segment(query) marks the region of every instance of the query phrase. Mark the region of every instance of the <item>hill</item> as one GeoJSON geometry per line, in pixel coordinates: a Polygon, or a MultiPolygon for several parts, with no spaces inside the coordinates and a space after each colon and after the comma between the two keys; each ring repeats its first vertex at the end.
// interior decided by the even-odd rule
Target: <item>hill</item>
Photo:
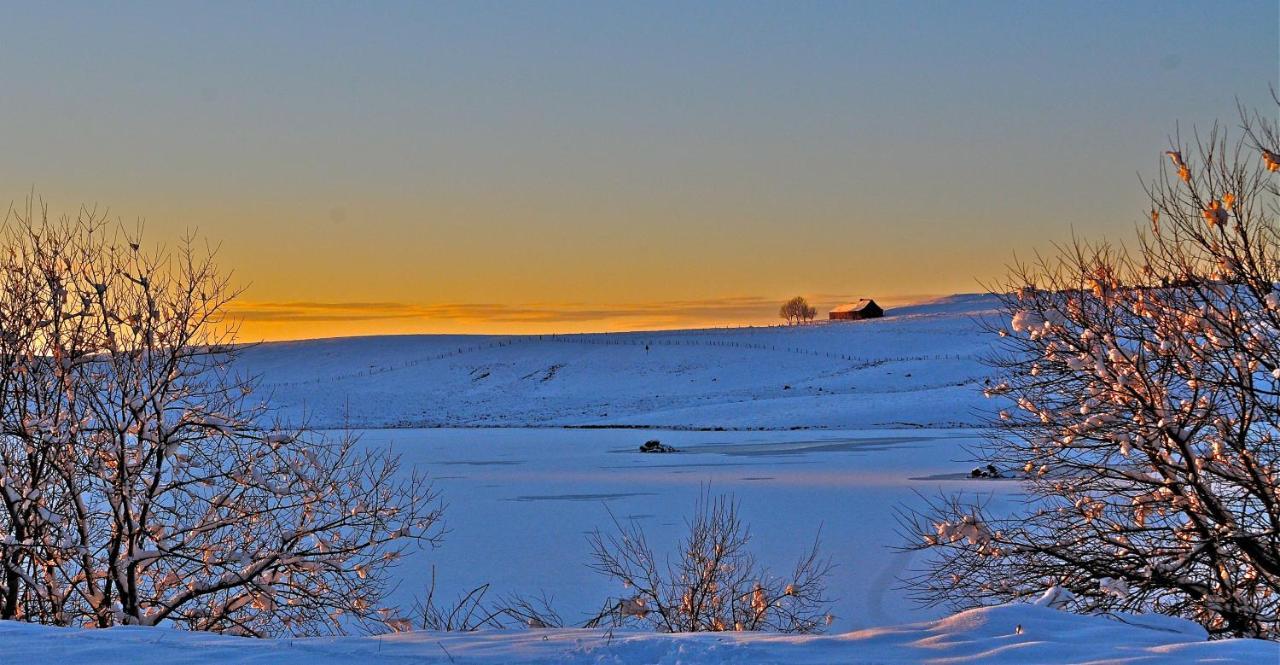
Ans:
{"type": "Polygon", "coordinates": [[[240,368],[260,375],[273,399],[291,419],[306,416],[318,428],[347,424],[363,428],[460,426],[622,426],[747,429],[886,427],[949,427],[975,424],[982,404],[979,386],[986,373],[978,359],[990,348],[990,337],[979,324],[994,315],[995,299],[982,295],[962,295],[888,311],[885,318],[859,322],[819,323],[814,325],[537,336],[477,336],[437,335],[342,338],[263,344],[246,349],[240,368]]]}

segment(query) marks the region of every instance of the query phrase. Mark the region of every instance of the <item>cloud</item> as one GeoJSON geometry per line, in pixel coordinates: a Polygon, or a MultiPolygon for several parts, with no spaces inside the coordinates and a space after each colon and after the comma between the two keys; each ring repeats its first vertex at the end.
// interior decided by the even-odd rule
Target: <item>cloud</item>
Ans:
{"type": "MultiPolygon", "coordinates": [[[[707,325],[759,324],[775,322],[778,306],[785,298],[757,296],[733,296],[720,298],[672,300],[615,304],[565,303],[446,303],[430,304],[376,301],[325,302],[321,301],[292,301],[278,302],[252,301],[235,303],[229,314],[243,323],[251,325],[306,329],[308,334],[316,334],[318,324],[332,324],[332,328],[341,328],[340,324],[360,324],[365,328],[422,329],[504,329],[536,327],[540,330],[561,325],[566,329],[644,329],[707,325]]],[[[860,296],[821,294],[808,297],[821,312],[837,304],[854,300],[860,296]]],[[[882,299],[882,304],[893,305],[924,297],[882,299]]]]}
{"type": "Polygon", "coordinates": [[[579,303],[543,303],[521,304],[472,303],[422,304],[390,302],[240,302],[232,308],[231,314],[244,321],[259,322],[299,322],[415,319],[453,321],[488,321],[518,323],[648,318],[693,319],[755,317],[768,313],[777,306],[776,300],[756,297],[732,297],[723,299],[682,300],[613,305],[599,305],[579,303]]]}
{"type": "Polygon", "coordinates": [[[392,302],[316,302],[306,301],[284,302],[248,302],[235,302],[229,309],[230,315],[243,321],[258,322],[294,322],[378,320],[420,317],[412,305],[392,302]]]}

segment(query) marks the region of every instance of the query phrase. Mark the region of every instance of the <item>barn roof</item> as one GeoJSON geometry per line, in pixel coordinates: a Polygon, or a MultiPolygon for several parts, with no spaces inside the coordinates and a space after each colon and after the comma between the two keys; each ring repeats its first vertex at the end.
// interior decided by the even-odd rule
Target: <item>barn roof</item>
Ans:
{"type": "Polygon", "coordinates": [[[840,305],[832,309],[831,312],[835,313],[854,312],[860,312],[869,306],[875,304],[873,300],[869,299],[862,299],[852,303],[840,305]]]}

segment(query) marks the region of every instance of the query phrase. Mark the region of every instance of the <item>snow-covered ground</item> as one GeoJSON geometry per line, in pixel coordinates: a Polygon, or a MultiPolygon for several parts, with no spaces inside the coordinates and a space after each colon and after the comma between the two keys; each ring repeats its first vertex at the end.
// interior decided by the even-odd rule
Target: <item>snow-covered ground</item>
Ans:
{"type": "Polygon", "coordinates": [[[264,344],[247,350],[241,367],[262,377],[275,402],[296,418],[304,414],[316,426],[394,427],[615,425],[715,428],[873,427],[974,425],[983,402],[976,387],[987,373],[978,360],[991,344],[978,322],[990,316],[996,302],[987,296],[967,295],[891,310],[884,319],[803,326],[545,336],[404,336],[336,339],[264,344]]]}
{"type": "Polygon", "coordinates": [[[548,593],[568,620],[584,618],[622,590],[588,569],[588,531],[611,525],[611,516],[637,520],[660,546],[674,541],[702,488],[734,494],[753,533],[753,546],[763,560],[781,573],[821,531],[822,547],[836,565],[831,580],[837,629],[853,629],[940,616],[944,611],[920,609],[895,590],[897,578],[909,568],[910,556],[892,551],[899,543],[894,508],[943,491],[973,491],[993,495],[992,508],[1019,501],[1017,482],[957,479],[967,471],[962,446],[979,440],[971,430],[829,430],[729,432],[607,429],[466,429],[374,430],[361,432],[365,445],[396,447],[406,463],[431,472],[446,503],[447,537],[442,547],[409,556],[398,571],[404,580],[391,602],[407,608],[427,584],[433,564],[446,598],[487,581],[497,592],[548,593]],[[651,437],[678,448],[680,453],[641,454],[638,446],[651,437]]]}
{"type": "Polygon", "coordinates": [[[524,630],[469,633],[408,633],[383,636],[284,640],[259,640],[158,629],[118,628],[103,630],[60,629],[0,621],[0,638],[6,663],[90,663],[97,665],[152,663],[227,665],[233,663],[259,663],[275,665],[322,665],[330,663],[665,663],[785,663],[793,665],[828,663],[1239,663],[1265,665],[1280,662],[1280,644],[1255,640],[1205,641],[1203,630],[1188,622],[1160,617],[1119,617],[1115,619],[1073,615],[1031,605],[1009,605],[966,611],[942,620],[809,637],[725,633],[672,635],[600,630],[524,630]]]}
{"type": "Polygon", "coordinates": [[[965,446],[981,440],[983,356],[989,349],[994,300],[984,296],[958,296],[894,311],[882,320],[813,326],[528,337],[416,336],[322,340],[259,345],[245,352],[241,368],[258,374],[287,419],[307,418],[314,426],[359,428],[364,446],[394,446],[408,466],[427,471],[444,497],[448,532],[441,548],[413,553],[396,569],[401,581],[387,603],[408,609],[436,571],[438,593],[447,599],[486,582],[494,593],[548,594],[565,620],[577,621],[623,590],[588,569],[588,531],[610,526],[611,516],[641,524],[660,550],[673,542],[703,488],[736,495],[761,562],[782,572],[820,530],[824,551],[836,565],[829,584],[836,619],[827,636],[668,635],[571,629],[262,641],[154,630],[75,631],[0,623],[5,662],[325,663],[330,662],[812,662],[1221,662],[1280,663],[1280,645],[1255,641],[1204,642],[1204,632],[1192,624],[1160,617],[1081,617],[1021,604],[953,614],[914,606],[895,586],[913,560],[899,551],[894,509],[942,492],[973,492],[990,496],[989,509],[1014,508],[1022,497],[1016,480],[968,480],[965,446]],[[681,450],[675,454],[640,454],[637,446],[654,437],[681,450]]]}
{"type": "Polygon", "coordinates": [[[944,490],[972,488],[1016,497],[1017,485],[930,478],[967,472],[962,445],[978,441],[972,427],[983,419],[981,356],[991,348],[981,323],[992,320],[995,301],[989,296],[963,295],[889,311],[885,319],[804,326],[520,337],[412,336],[319,340],[262,345],[246,351],[242,367],[259,375],[284,415],[322,426],[359,426],[367,446],[395,445],[409,463],[432,473],[445,498],[450,532],[443,548],[408,558],[393,602],[406,607],[426,585],[433,565],[446,596],[489,582],[497,592],[549,593],[569,619],[595,611],[613,589],[587,569],[587,531],[610,524],[611,515],[636,519],[658,539],[672,540],[702,488],[736,494],[764,559],[785,569],[820,530],[825,549],[837,564],[832,586],[839,627],[850,628],[937,617],[908,603],[894,588],[910,557],[895,552],[895,506],[944,490]],[[679,455],[640,455],[636,448],[650,437],[683,449],[679,455]]]}

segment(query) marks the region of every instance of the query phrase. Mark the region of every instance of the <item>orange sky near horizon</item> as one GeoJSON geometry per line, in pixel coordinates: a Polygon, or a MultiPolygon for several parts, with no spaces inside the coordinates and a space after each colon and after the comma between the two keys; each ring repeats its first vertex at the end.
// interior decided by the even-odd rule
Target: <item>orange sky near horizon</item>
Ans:
{"type": "MultiPolygon", "coordinates": [[[[783,323],[776,312],[785,298],[736,297],[718,299],[603,305],[541,303],[531,304],[446,304],[430,305],[383,302],[284,302],[280,303],[237,301],[228,309],[229,319],[239,324],[239,340],[247,342],[389,334],[539,334],[775,325],[783,323]]],[[[818,310],[818,319],[825,319],[830,308],[862,297],[822,295],[808,298],[818,310]]],[[[875,299],[886,308],[928,301],[938,296],[915,295],[875,299]]]]}
{"type": "Polygon", "coordinates": [[[781,301],[803,294],[821,309],[868,295],[889,306],[930,294],[973,293],[1001,280],[1008,263],[1073,237],[1125,241],[1144,220],[1148,203],[1139,178],[1156,174],[1174,132],[1236,123],[1236,104],[1274,114],[1269,88],[1280,80],[1280,8],[1274,0],[1209,3],[1138,0],[1123,3],[929,2],[600,2],[158,3],[123,0],[108,5],[28,3],[7,8],[0,50],[0,204],[40,195],[55,215],[97,204],[130,227],[145,219],[148,242],[172,243],[192,228],[219,247],[219,262],[245,290],[234,309],[244,341],[398,333],[545,333],[776,323],[781,301]]]}

